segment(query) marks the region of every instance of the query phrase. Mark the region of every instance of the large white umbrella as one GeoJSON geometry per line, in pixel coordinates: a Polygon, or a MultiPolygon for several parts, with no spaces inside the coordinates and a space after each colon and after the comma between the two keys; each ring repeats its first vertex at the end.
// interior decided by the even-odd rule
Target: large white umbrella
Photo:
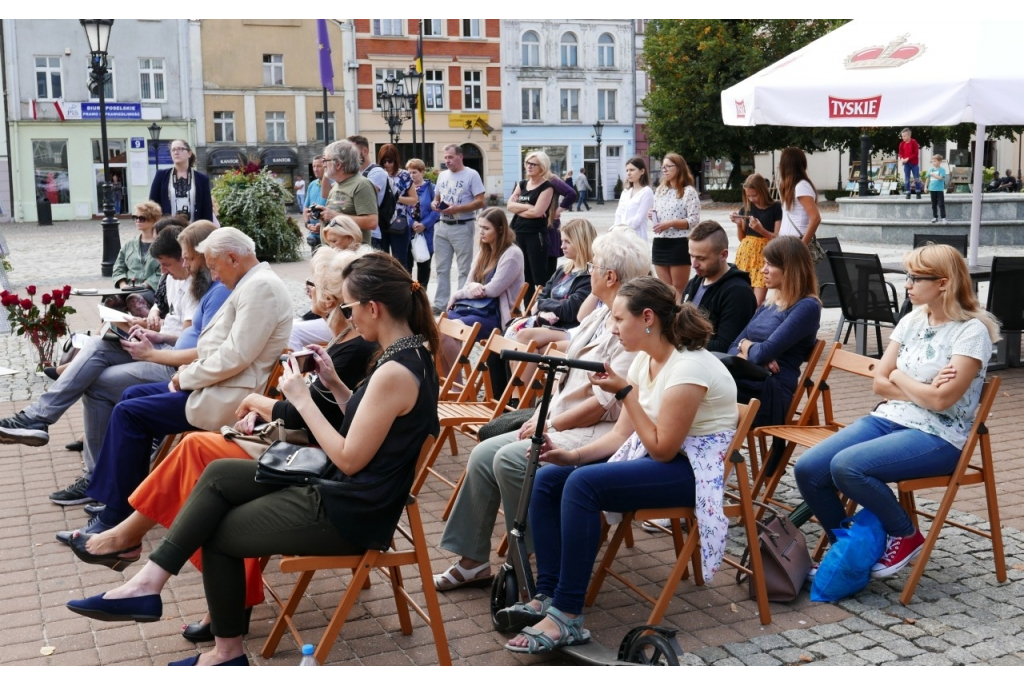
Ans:
{"type": "MultiPolygon", "coordinates": [[[[721,93],[723,123],[736,126],[777,125],[815,127],[949,126],[964,122],[976,123],[979,151],[984,143],[986,126],[1024,124],[1024,70],[1016,60],[1006,58],[1006,47],[1017,44],[1024,22],[1009,18],[976,21],[957,19],[928,21],[908,16],[873,20],[854,20],[721,93]]],[[[980,158],[975,160],[969,262],[976,265],[980,229],[982,169],[980,158]]]]}

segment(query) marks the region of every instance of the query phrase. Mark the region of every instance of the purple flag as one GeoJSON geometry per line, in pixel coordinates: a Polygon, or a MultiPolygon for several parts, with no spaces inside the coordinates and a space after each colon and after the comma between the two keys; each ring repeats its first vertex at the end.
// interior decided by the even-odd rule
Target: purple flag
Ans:
{"type": "Polygon", "coordinates": [[[320,72],[322,86],[332,94],[334,94],[333,77],[333,67],[331,59],[331,52],[328,33],[327,23],[325,19],[317,19],[318,49],[320,72]]]}

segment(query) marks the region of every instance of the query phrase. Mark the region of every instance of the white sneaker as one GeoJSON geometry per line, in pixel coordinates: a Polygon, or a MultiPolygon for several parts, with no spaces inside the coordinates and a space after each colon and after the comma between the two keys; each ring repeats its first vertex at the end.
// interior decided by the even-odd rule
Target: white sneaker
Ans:
{"type": "Polygon", "coordinates": [[[641,528],[647,532],[655,534],[665,532],[661,529],[663,528],[671,530],[671,520],[666,518],[667,519],[656,519],[649,521],[645,521],[641,524],[641,528]]]}
{"type": "Polygon", "coordinates": [[[940,223],[947,224],[948,222],[946,218],[942,218],[940,223]]]}
{"type": "Polygon", "coordinates": [[[938,222],[938,220],[937,218],[933,218],[930,222],[932,224],[934,224],[938,222]]]}

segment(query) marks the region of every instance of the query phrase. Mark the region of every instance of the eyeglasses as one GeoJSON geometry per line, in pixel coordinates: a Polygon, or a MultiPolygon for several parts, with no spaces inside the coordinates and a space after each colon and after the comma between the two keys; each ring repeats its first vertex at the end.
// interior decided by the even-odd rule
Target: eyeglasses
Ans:
{"type": "Polygon", "coordinates": [[[905,276],[906,283],[912,285],[919,281],[936,281],[941,280],[942,277],[934,276],[925,276],[915,275],[910,273],[906,273],[905,276]]]}
{"type": "Polygon", "coordinates": [[[394,165],[395,163],[395,161],[390,159],[386,159],[381,163],[389,165],[394,165]]]}
{"type": "Polygon", "coordinates": [[[662,164],[662,169],[669,169],[676,168],[676,165],[672,164],[662,164]]]}
{"type": "Polygon", "coordinates": [[[306,288],[309,289],[315,289],[315,286],[316,287],[314,282],[308,279],[305,283],[306,288]]]}
{"type": "Polygon", "coordinates": [[[352,313],[352,307],[365,304],[364,302],[354,302],[351,303],[339,305],[338,309],[346,319],[351,319],[352,313]]]}
{"type": "Polygon", "coordinates": [[[172,147],[171,150],[172,153],[177,152],[189,152],[191,151],[187,148],[181,147],[172,147]]]}
{"type": "Polygon", "coordinates": [[[140,222],[147,221],[146,217],[135,215],[131,215],[131,219],[136,222],[140,222]]]}
{"type": "Polygon", "coordinates": [[[539,166],[539,164],[535,162],[525,162],[525,166],[531,168],[539,166]]]}
{"type": "Polygon", "coordinates": [[[595,264],[589,261],[586,265],[586,274],[593,274],[595,270],[610,271],[611,269],[595,264]]]}

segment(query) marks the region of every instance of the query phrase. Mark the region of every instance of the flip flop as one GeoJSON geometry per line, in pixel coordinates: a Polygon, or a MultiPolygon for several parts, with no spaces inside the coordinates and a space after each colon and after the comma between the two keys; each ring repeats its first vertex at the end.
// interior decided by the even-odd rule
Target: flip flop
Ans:
{"type": "Polygon", "coordinates": [[[462,567],[460,562],[456,562],[443,573],[434,575],[435,589],[439,592],[447,592],[462,587],[485,587],[490,585],[493,580],[489,562],[485,562],[478,566],[470,569],[462,567]],[[452,572],[457,571],[463,580],[459,580],[452,572]]]}

